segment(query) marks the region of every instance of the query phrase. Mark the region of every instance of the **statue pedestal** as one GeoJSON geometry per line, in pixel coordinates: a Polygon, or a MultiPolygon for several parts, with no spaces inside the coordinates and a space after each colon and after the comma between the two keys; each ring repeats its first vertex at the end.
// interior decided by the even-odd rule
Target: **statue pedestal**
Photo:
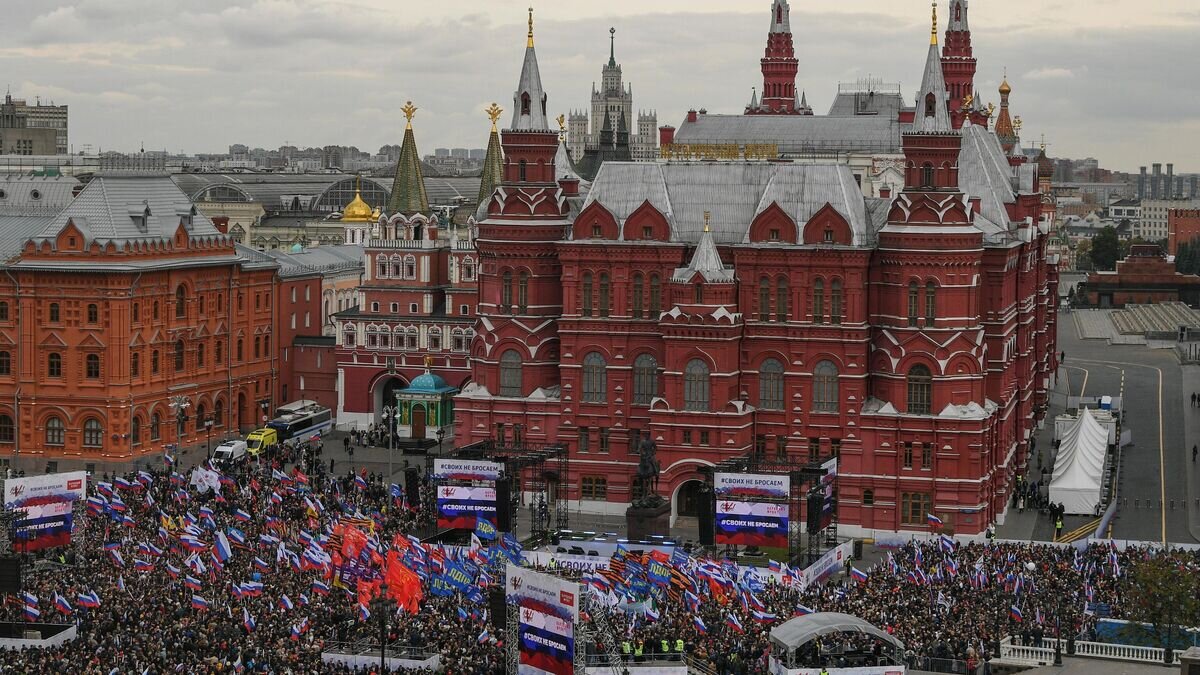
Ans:
{"type": "Polygon", "coordinates": [[[671,507],[669,502],[664,502],[658,506],[650,507],[631,506],[626,510],[627,532],[627,538],[631,540],[645,540],[654,535],[669,536],[671,507]]]}

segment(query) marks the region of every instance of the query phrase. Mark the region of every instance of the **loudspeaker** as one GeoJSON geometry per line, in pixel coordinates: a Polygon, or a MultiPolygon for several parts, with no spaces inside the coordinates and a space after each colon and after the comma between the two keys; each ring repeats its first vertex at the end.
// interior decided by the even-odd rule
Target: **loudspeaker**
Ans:
{"type": "Polygon", "coordinates": [[[501,532],[512,532],[511,503],[511,480],[507,476],[497,479],[495,488],[496,494],[497,520],[497,530],[501,532]]]}
{"type": "Polygon", "coordinates": [[[506,630],[507,626],[507,610],[505,598],[505,589],[502,587],[497,587],[493,586],[488,593],[488,607],[491,620],[494,629],[498,632],[506,630]]]}
{"type": "Polygon", "coordinates": [[[706,482],[699,490],[700,507],[698,512],[699,542],[701,546],[712,546],[715,542],[714,535],[715,503],[711,488],[706,482]]]}
{"type": "Polygon", "coordinates": [[[415,467],[410,467],[405,470],[404,479],[404,490],[410,506],[416,507],[417,502],[420,498],[420,484],[421,478],[419,469],[415,467]]]}
{"type": "Polygon", "coordinates": [[[20,593],[21,589],[22,567],[21,558],[17,556],[5,556],[0,558],[0,593],[9,594],[16,594],[20,593]]]}
{"type": "Polygon", "coordinates": [[[857,560],[861,560],[863,555],[863,543],[861,539],[854,539],[853,542],[853,559],[857,560]]]}
{"type": "Polygon", "coordinates": [[[811,492],[807,498],[807,533],[812,534],[818,532],[821,528],[821,516],[823,508],[824,496],[821,492],[811,492]]]}

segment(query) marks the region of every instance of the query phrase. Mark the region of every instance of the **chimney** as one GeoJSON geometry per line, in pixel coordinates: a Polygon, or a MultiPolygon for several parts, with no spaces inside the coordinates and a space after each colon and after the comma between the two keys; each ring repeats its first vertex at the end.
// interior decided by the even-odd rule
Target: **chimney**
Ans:
{"type": "Polygon", "coordinates": [[[892,190],[890,185],[882,185],[879,190],[879,197],[883,199],[891,199],[891,194],[892,190]]]}
{"type": "Polygon", "coordinates": [[[228,234],[228,230],[229,216],[215,216],[210,219],[217,230],[222,234],[228,234]]]}
{"type": "Polygon", "coordinates": [[[969,198],[971,210],[974,214],[978,214],[981,212],[981,208],[982,198],[977,196],[973,196],[969,198]]]}
{"type": "Polygon", "coordinates": [[[1197,189],[1198,187],[1198,176],[1194,174],[1190,176],[1190,190],[1189,194],[1192,199],[1195,199],[1200,196],[1197,189]]]}
{"type": "Polygon", "coordinates": [[[1160,184],[1162,164],[1160,163],[1154,163],[1152,166],[1151,193],[1152,200],[1160,198],[1161,188],[1160,184]]]}
{"type": "Polygon", "coordinates": [[[659,127],[659,143],[661,147],[672,145],[674,141],[675,129],[673,126],[667,125],[659,127]]]}
{"type": "Polygon", "coordinates": [[[1163,197],[1167,199],[1172,199],[1175,195],[1174,172],[1174,167],[1173,163],[1168,163],[1166,166],[1167,168],[1165,188],[1163,197]]]}
{"type": "Polygon", "coordinates": [[[686,117],[687,122],[691,123],[695,123],[697,120],[697,111],[694,109],[690,109],[687,114],[687,119],[686,117]]]}
{"type": "Polygon", "coordinates": [[[1140,167],[1140,172],[1138,180],[1137,195],[1139,200],[1146,199],[1147,175],[1147,167],[1145,166],[1140,167]]]}
{"type": "Polygon", "coordinates": [[[565,177],[559,179],[558,183],[563,195],[568,197],[573,196],[577,196],[579,193],[580,180],[572,177],[565,177]]]}

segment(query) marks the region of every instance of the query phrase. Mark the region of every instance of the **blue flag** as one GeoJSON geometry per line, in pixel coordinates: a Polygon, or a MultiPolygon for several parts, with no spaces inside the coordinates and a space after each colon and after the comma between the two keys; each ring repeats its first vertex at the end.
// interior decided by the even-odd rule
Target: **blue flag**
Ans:
{"type": "Polygon", "coordinates": [[[497,533],[495,526],[489,521],[483,518],[479,518],[476,522],[475,533],[481,540],[486,540],[490,541],[495,540],[497,533]]]}

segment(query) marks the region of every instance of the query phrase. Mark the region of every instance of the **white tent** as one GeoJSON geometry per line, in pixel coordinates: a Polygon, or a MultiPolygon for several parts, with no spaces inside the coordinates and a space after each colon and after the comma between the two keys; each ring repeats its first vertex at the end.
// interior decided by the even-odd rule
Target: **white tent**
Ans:
{"type": "Polygon", "coordinates": [[[1049,488],[1050,501],[1063,504],[1067,514],[1093,514],[1100,501],[1108,437],[1108,430],[1094,418],[1092,412],[1085,408],[1081,410],[1075,424],[1064,433],[1056,459],[1049,488]]]}

